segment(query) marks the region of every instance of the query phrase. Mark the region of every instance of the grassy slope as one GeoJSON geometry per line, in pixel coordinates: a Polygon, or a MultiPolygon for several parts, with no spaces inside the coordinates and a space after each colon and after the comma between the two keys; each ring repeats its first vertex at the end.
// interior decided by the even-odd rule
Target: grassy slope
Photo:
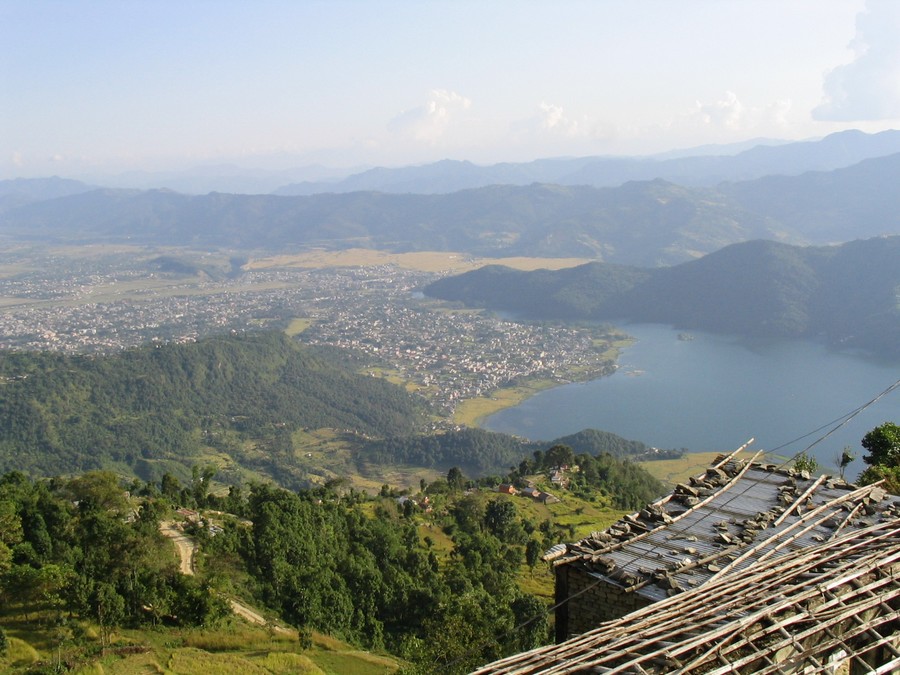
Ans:
{"type": "MultiPolygon", "coordinates": [[[[598,496],[596,501],[586,501],[544,483],[538,483],[538,487],[561,497],[561,501],[553,504],[543,504],[526,497],[506,495],[487,490],[477,493],[483,502],[497,499],[510,500],[515,504],[520,518],[528,520],[537,525],[548,519],[559,530],[568,533],[570,527],[574,529],[574,536],[565,535],[564,539],[573,541],[585,537],[593,531],[605,529],[623,516],[627,512],[609,506],[605,498],[598,496]]],[[[519,586],[523,591],[537,595],[549,601],[554,596],[554,580],[552,569],[540,562],[533,570],[522,564],[519,577],[519,586]]],[[[437,555],[449,555],[453,545],[452,540],[435,525],[424,523],[420,526],[420,538],[429,537],[437,555]]]]}
{"type": "MultiPolygon", "coordinates": [[[[687,453],[680,458],[671,460],[659,460],[640,462],[639,465],[660,481],[670,485],[686,481],[692,476],[702,475],[722,453],[716,452],[699,452],[697,453],[687,453]]],[[[738,456],[742,459],[749,459],[756,453],[745,451],[738,456]]]]}
{"type": "Polygon", "coordinates": [[[88,650],[76,650],[69,630],[61,631],[51,625],[48,613],[30,609],[27,621],[20,607],[5,607],[0,612],[0,622],[9,637],[10,647],[5,656],[0,656],[0,673],[25,673],[39,665],[53,666],[60,660],[71,665],[74,673],[100,673],[112,675],[135,675],[141,673],[172,673],[205,675],[212,672],[243,673],[302,673],[336,675],[355,673],[362,675],[387,675],[399,669],[401,663],[392,657],[362,651],[328,636],[313,633],[313,645],[305,650],[301,645],[297,634],[284,634],[249,625],[234,616],[215,629],[195,629],[161,628],[141,630],[122,630],[112,636],[112,648],[101,653],[98,628],[84,621],[73,625],[83,634],[82,643],[88,650]],[[94,657],[87,658],[82,653],[95,650],[94,657]],[[60,647],[57,643],[59,635],[67,636],[60,647]]]}

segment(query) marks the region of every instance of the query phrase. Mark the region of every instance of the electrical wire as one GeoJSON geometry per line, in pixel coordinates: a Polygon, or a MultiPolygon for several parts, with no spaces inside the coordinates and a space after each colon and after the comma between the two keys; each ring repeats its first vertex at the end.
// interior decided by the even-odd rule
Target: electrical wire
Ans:
{"type": "MultiPolygon", "coordinates": [[[[856,416],[888,394],[900,387],[900,379],[892,384],[869,401],[837,420],[843,420],[833,428],[805,448],[801,451],[795,454],[791,461],[801,454],[803,454],[841,428],[851,421],[856,416]]],[[[792,441],[779,447],[774,449],[776,450],[784,447],[796,441],[792,441]]],[[[801,438],[803,438],[819,431],[822,427],[820,428],[801,438]]]]}
{"type": "MultiPolygon", "coordinates": [[[[870,400],[828,423],[791,441],[782,444],[766,452],[771,453],[810,436],[835,423],[835,426],[804,448],[782,462],[777,468],[784,468],[790,464],[813,447],[847,424],[855,417],[885,396],[900,387],[900,380],[897,380],[870,400]]],[[[723,509],[733,501],[744,495],[752,487],[748,485],[744,489],[728,493],[725,501],[719,507],[723,509]]],[[[625,564],[630,564],[641,558],[640,554],[634,554],[625,564]]],[[[672,527],[672,532],[676,534],[686,534],[685,530],[672,527]]]]}

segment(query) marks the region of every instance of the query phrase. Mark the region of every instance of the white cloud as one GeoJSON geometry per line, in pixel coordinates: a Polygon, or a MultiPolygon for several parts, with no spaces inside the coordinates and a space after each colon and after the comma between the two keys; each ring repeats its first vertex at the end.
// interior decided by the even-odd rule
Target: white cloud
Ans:
{"type": "Polygon", "coordinates": [[[823,86],[823,102],[812,111],[813,118],[818,120],[851,121],[900,119],[900,11],[900,4],[894,0],[868,0],[865,11],[857,15],[855,37],[850,46],[856,56],[850,63],[836,67],[825,75],[823,86]]]}
{"type": "Polygon", "coordinates": [[[24,158],[21,152],[16,151],[11,154],[11,162],[14,166],[18,167],[22,167],[25,163],[24,158]]]}
{"type": "Polygon", "coordinates": [[[696,113],[701,121],[705,124],[715,128],[724,128],[734,130],[740,129],[744,121],[744,106],[734,92],[726,91],[723,98],[711,103],[696,102],[696,113]]]}
{"type": "Polygon", "coordinates": [[[765,134],[782,133],[789,128],[790,123],[789,116],[793,106],[789,99],[779,99],[764,105],[746,105],[733,91],[726,91],[721,97],[711,102],[697,101],[693,109],[687,115],[673,121],[670,126],[674,132],[692,130],[706,134],[713,140],[722,135],[732,136],[736,134],[765,134]]]}
{"type": "Polygon", "coordinates": [[[769,125],[778,128],[786,129],[789,125],[789,115],[793,106],[789,99],[779,99],[763,108],[763,118],[760,124],[769,125]]]}
{"type": "Polygon", "coordinates": [[[580,119],[575,119],[568,115],[563,106],[542,101],[530,117],[512,122],[509,127],[512,142],[518,144],[542,144],[555,143],[564,145],[555,147],[566,148],[567,143],[591,141],[597,132],[597,125],[593,123],[585,116],[580,119]]]}
{"type": "Polygon", "coordinates": [[[470,108],[472,104],[471,100],[455,92],[442,89],[436,89],[431,91],[425,104],[403,112],[390,121],[388,129],[393,133],[409,137],[417,141],[429,143],[435,143],[443,136],[454,121],[459,117],[460,113],[470,108]]]}
{"type": "Polygon", "coordinates": [[[571,137],[578,136],[582,131],[583,127],[579,125],[578,121],[567,117],[562,106],[542,102],[539,107],[540,113],[540,126],[544,130],[560,134],[571,137]]]}

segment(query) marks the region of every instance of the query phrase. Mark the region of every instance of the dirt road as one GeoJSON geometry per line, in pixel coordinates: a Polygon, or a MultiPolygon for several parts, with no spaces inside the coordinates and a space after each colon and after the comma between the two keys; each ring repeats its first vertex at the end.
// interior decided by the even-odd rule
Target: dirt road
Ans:
{"type": "Polygon", "coordinates": [[[180,570],[182,574],[189,575],[194,575],[193,562],[197,547],[195,542],[180,530],[173,521],[161,521],[159,531],[174,542],[180,559],[180,570]]]}
{"type": "Polygon", "coordinates": [[[232,599],[230,603],[233,612],[253,624],[263,626],[271,626],[275,632],[286,634],[291,634],[295,632],[278,625],[270,623],[267,619],[249,607],[237,601],[232,599]]]}
{"type": "MultiPolygon", "coordinates": [[[[172,540],[176,547],[180,560],[180,570],[183,575],[194,575],[193,563],[197,548],[196,542],[181,531],[173,521],[161,521],[160,526],[161,533],[172,540]]],[[[233,612],[253,624],[261,626],[271,625],[276,632],[287,634],[291,634],[293,631],[278,625],[271,624],[266,618],[249,607],[233,599],[228,599],[233,612]]]]}

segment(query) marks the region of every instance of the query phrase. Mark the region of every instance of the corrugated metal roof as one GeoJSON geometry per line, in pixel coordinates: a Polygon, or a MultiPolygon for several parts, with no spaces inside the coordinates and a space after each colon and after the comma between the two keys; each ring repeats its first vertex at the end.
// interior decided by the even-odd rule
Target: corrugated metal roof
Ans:
{"type": "Polygon", "coordinates": [[[848,528],[866,527],[886,518],[900,515],[900,501],[877,487],[860,488],[833,477],[813,478],[803,473],[770,465],[741,461],[730,455],[709,469],[706,474],[680,486],[670,495],[625,518],[604,531],[567,546],[565,552],[554,551],[554,565],[577,565],[599,579],[655,601],[707,583],[729,568],[746,569],[760,560],[788,555],[823,543],[848,528]]]}

